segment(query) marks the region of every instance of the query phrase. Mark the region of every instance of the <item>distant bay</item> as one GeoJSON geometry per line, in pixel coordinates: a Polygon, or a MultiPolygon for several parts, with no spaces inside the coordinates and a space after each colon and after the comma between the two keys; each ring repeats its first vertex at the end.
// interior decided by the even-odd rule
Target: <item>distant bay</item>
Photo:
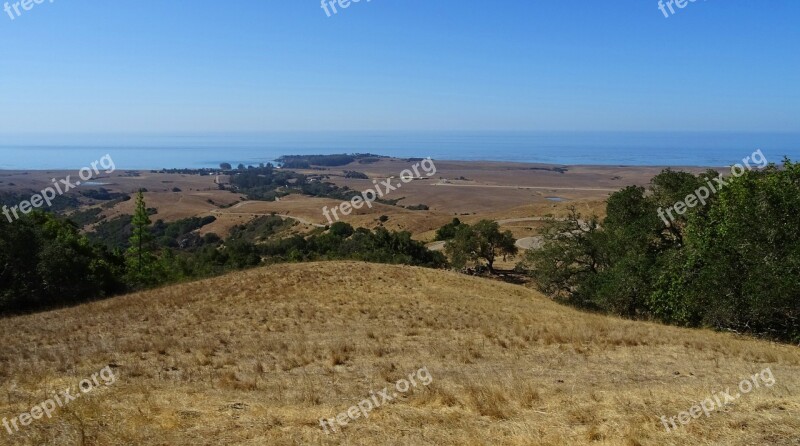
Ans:
{"type": "Polygon", "coordinates": [[[780,162],[784,156],[800,161],[800,133],[642,132],[286,132],[282,133],[255,133],[151,135],[72,134],[68,135],[0,135],[0,169],[8,170],[39,169],[78,169],[107,153],[111,155],[119,169],[199,168],[219,166],[222,162],[248,165],[271,161],[282,155],[295,154],[371,153],[402,158],[429,156],[439,160],[502,161],[573,165],[668,166],[724,166],[736,163],[760,148],[771,162],[780,162]]]}

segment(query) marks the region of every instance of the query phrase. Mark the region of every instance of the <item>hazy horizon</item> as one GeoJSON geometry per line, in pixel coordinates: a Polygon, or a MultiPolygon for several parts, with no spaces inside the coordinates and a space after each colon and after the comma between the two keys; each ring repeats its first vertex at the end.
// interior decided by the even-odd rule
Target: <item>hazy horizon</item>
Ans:
{"type": "Polygon", "coordinates": [[[398,158],[425,157],[446,160],[515,162],[574,165],[686,166],[717,167],[730,166],[756,149],[762,149],[772,162],[781,162],[784,156],[800,160],[800,133],[672,132],[418,132],[263,132],[160,134],[91,134],[19,136],[0,140],[0,149],[8,155],[0,163],[0,170],[79,168],[87,160],[109,152],[123,169],[196,168],[213,168],[224,162],[249,165],[270,162],[283,155],[301,154],[370,153],[398,158]]]}

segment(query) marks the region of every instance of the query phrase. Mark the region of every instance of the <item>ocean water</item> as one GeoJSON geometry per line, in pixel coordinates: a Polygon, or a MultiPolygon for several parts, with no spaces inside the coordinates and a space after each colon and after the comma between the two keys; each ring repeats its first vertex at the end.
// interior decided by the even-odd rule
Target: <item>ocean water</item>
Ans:
{"type": "Polygon", "coordinates": [[[302,133],[259,133],[148,135],[0,135],[0,169],[76,169],[86,166],[106,154],[110,154],[118,169],[145,169],[218,167],[221,162],[246,165],[272,161],[282,155],[297,154],[371,153],[397,157],[429,157],[442,160],[483,160],[575,165],[668,166],[727,166],[737,163],[760,148],[769,161],[779,163],[786,156],[800,161],[800,133],[714,133],[596,132],[566,133],[562,132],[306,132],[302,133]]]}

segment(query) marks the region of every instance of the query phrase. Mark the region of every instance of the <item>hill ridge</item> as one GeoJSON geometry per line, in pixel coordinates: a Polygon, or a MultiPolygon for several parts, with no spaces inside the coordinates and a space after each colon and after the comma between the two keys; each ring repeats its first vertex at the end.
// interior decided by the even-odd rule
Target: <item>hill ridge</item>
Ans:
{"type": "Polygon", "coordinates": [[[117,379],[113,387],[75,403],[49,420],[27,426],[21,445],[79,438],[81,425],[95,444],[338,444],[346,439],[351,444],[682,444],[700,439],[734,445],[760,443],[787,444],[799,429],[800,352],[793,347],[703,330],[692,330],[581,312],[558,304],[529,288],[437,270],[356,262],[320,262],[274,265],[166,287],[69,308],[2,320],[0,332],[8,342],[0,356],[0,378],[18,377],[15,389],[0,404],[3,415],[23,412],[44,393],[113,364],[117,379]],[[658,418],[679,413],[721,388],[770,366],[778,385],[752,392],[725,411],[693,421],[702,431],[686,426],[668,435],[658,418]],[[333,416],[424,366],[434,381],[348,425],[343,432],[326,436],[318,421],[333,416]]]}

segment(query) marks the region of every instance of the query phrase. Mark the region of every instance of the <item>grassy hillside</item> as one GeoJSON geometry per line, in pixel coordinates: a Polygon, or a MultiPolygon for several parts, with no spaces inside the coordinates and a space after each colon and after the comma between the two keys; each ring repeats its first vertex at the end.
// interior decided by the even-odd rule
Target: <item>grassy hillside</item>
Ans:
{"type": "Polygon", "coordinates": [[[10,435],[0,426],[0,444],[49,445],[175,445],[264,444],[565,445],[799,444],[800,436],[800,349],[706,331],[682,329],[582,313],[556,304],[526,288],[429,269],[344,262],[279,265],[52,312],[0,320],[0,381],[0,417],[12,418],[105,367],[112,366],[116,380],[10,435]],[[672,416],[768,367],[773,371],[775,386],[758,388],[722,409],[667,434],[659,417],[672,416]],[[425,366],[434,380],[426,387],[421,386],[351,423],[340,433],[325,435],[319,418],[331,418],[425,366]]]}

